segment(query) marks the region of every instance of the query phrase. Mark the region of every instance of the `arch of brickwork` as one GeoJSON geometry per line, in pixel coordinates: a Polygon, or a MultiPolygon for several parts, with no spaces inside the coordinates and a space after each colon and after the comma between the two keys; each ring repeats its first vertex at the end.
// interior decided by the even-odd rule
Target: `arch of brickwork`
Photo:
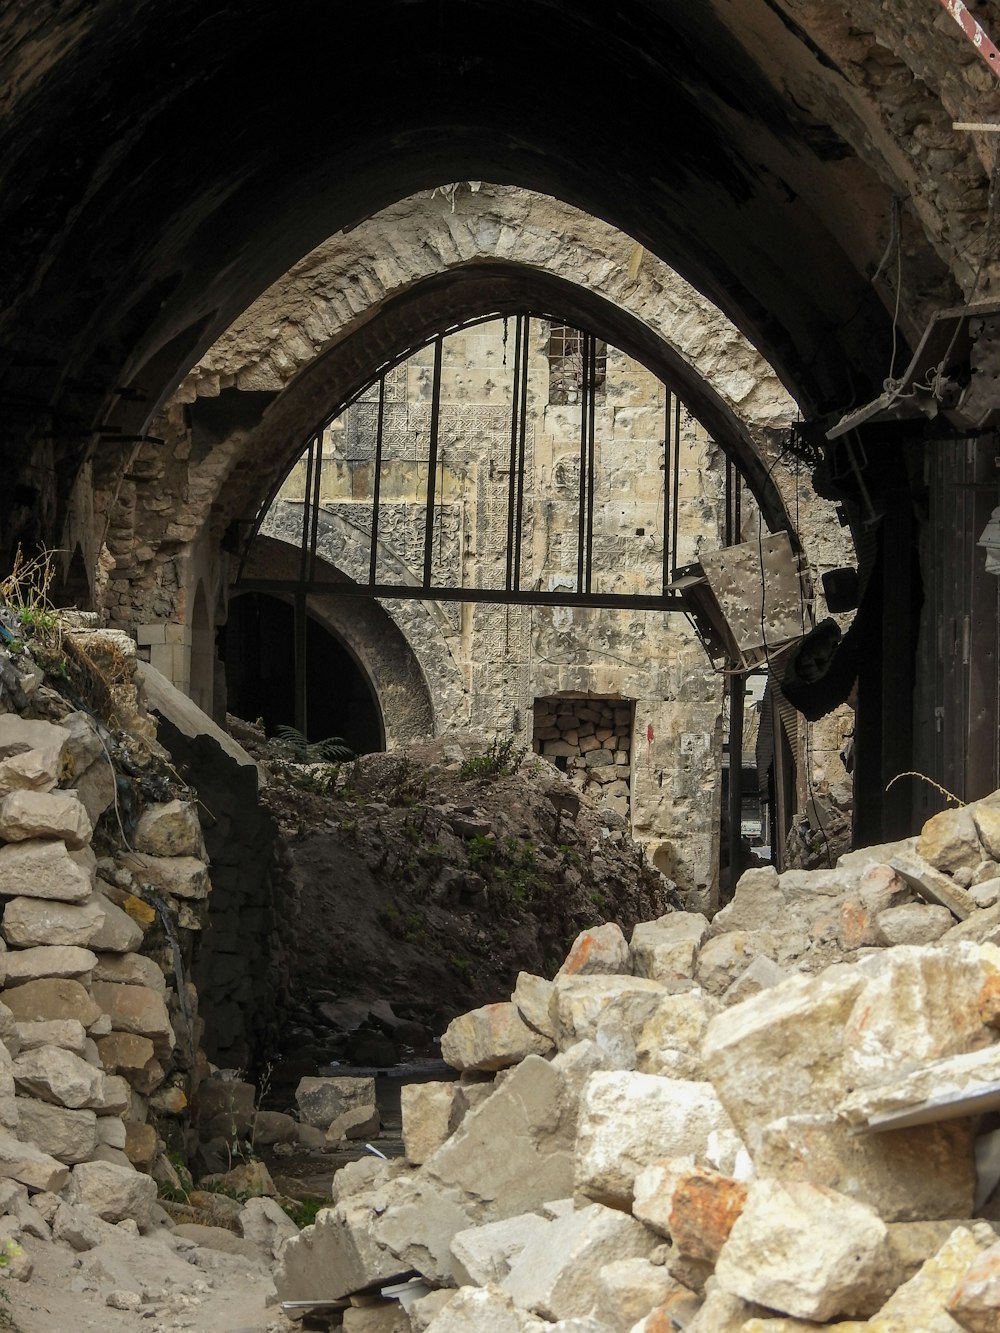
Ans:
{"type": "Polygon", "coordinates": [[[558,201],[525,190],[486,186],[476,193],[460,189],[452,207],[442,196],[413,196],[322,244],[273,285],[237,320],[191,372],[153,430],[168,443],[141,447],[116,497],[105,495],[110,553],[118,563],[104,594],[113,621],[136,624],[162,618],[166,603],[177,621],[188,617],[186,590],[232,522],[248,523],[279,472],[293,460],[306,434],[338,398],[354,390],[426,320],[442,319],[464,299],[499,303],[499,275],[520,274],[525,294],[553,285],[566,304],[578,297],[622,314],[650,362],[659,358],[703,400],[690,405],[725,447],[736,453],[771,527],[789,526],[787,514],[799,511],[799,537],[815,568],[844,562],[846,539],[830,505],[804,490],[779,456],[783,435],[796,407],[768,364],[724,315],[676,273],[608,225],[558,201]]]}

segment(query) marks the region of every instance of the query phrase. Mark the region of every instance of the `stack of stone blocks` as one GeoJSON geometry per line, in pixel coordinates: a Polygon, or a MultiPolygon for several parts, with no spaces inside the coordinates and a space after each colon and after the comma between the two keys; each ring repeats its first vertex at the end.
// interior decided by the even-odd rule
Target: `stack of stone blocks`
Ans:
{"type": "MultiPolygon", "coordinates": [[[[129,1217],[141,1227],[150,1223],[158,1189],[151,1174],[164,1151],[150,1114],[179,1115],[187,1104],[188,1081],[173,1070],[178,1039],[167,1002],[181,1012],[158,963],[139,951],[155,913],[137,889],[149,885],[181,926],[198,927],[197,906],[210,890],[197,811],[192,803],[176,800],[145,807],[134,831],[134,849],[99,863],[90,845],[94,824],[116,801],[115,779],[97,726],[86,712],[70,713],[59,721],[31,720],[9,712],[0,714],[0,983],[0,1212],[30,1211],[28,1230],[65,1239],[79,1249],[95,1243],[94,1228],[129,1217]]],[[[193,1068],[194,1032],[179,1033],[191,1050],[193,1068]]],[[[192,1018],[197,997],[185,995],[187,1014],[192,1018]]]]}
{"type": "Polygon", "coordinates": [[[593,799],[606,803],[626,820],[629,814],[633,717],[631,704],[628,700],[581,697],[540,698],[534,703],[533,750],[566,771],[573,785],[593,799]]]}

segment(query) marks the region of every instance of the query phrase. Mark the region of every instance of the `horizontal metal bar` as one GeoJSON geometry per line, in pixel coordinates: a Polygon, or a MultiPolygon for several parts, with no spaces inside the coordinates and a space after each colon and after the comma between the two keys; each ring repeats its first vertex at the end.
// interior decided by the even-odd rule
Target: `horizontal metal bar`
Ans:
{"type": "Polygon", "coordinates": [[[676,594],[631,595],[625,594],[578,593],[570,589],[553,591],[492,589],[460,587],[424,587],[417,585],[374,584],[313,580],[305,581],[259,578],[239,579],[232,589],[233,593],[251,592],[340,596],[385,599],[441,601],[460,601],[509,605],[576,606],[611,609],[683,611],[685,603],[682,597],[676,594]]]}

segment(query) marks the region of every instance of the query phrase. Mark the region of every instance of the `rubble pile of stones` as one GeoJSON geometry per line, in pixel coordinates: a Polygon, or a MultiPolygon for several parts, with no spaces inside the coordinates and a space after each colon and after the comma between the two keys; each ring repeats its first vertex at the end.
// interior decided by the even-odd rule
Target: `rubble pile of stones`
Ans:
{"type": "Polygon", "coordinates": [[[918,839],[847,855],[827,872],[750,870],[715,920],[680,911],[636,927],[629,942],[614,924],[583,933],[553,980],[522,973],[510,1000],[474,1010],[451,1023],[441,1045],[459,1080],[409,1085],[403,1095],[404,1160],[361,1159],[336,1173],[331,1207],[280,1249],[275,1281],[282,1301],[325,1301],[349,1333],[669,1333],[786,1333],[822,1327],[844,1333],[986,1333],[1000,1329],[1000,1252],[992,1194],[1000,1175],[994,1112],[1000,1105],[1000,846],[999,794],[932,818],[918,839]],[[404,1280],[409,1299],[388,1290],[404,1280]]]}

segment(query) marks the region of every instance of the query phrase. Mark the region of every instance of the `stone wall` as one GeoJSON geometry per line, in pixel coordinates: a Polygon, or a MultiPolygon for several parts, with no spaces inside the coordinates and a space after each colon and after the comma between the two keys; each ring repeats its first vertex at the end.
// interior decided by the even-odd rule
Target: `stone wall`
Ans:
{"type": "Polygon", "coordinates": [[[572,784],[595,800],[602,802],[625,819],[629,819],[633,709],[630,701],[579,696],[536,699],[533,712],[533,749],[568,774],[572,784]]]}

